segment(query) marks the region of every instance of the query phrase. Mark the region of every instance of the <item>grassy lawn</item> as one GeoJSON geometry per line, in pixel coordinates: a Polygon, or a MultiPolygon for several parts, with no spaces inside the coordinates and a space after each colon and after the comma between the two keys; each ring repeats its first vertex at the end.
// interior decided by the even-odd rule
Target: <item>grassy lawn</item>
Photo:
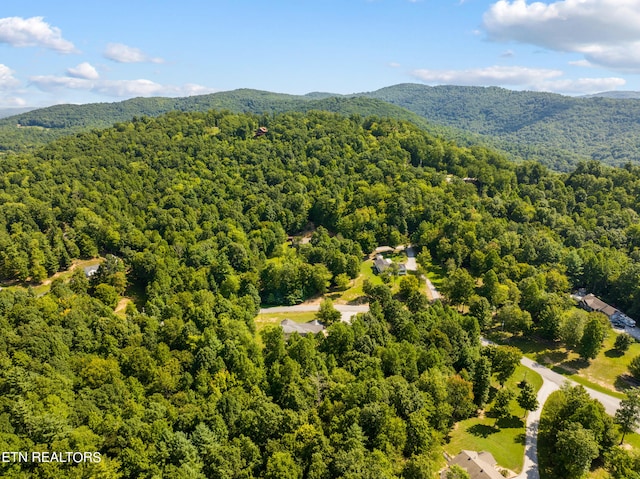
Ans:
{"type": "MultiPolygon", "coordinates": [[[[374,285],[379,285],[384,284],[383,279],[373,271],[373,260],[367,260],[362,262],[359,276],[351,281],[350,287],[346,290],[342,292],[333,292],[325,295],[338,304],[356,304],[366,302],[365,295],[363,289],[364,281],[368,280],[374,285]]],[[[399,278],[394,278],[387,284],[391,289],[392,294],[398,293],[399,285],[399,278]]]]}
{"type": "Polygon", "coordinates": [[[595,359],[588,362],[581,359],[577,353],[567,349],[559,343],[531,338],[510,338],[508,343],[521,349],[526,356],[583,385],[619,398],[623,398],[625,390],[632,386],[620,377],[627,373],[627,366],[634,357],[640,355],[640,343],[633,343],[627,353],[621,354],[612,348],[618,334],[611,330],[605,340],[603,348],[595,359]]]}
{"type": "MultiPolygon", "coordinates": [[[[445,451],[455,457],[461,450],[490,451],[500,466],[519,473],[522,468],[524,457],[525,431],[524,410],[518,406],[516,399],[511,402],[512,417],[498,421],[499,429],[494,427],[495,418],[491,416],[491,404],[486,407],[487,416],[472,418],[459,422],[451,433],[449,442],[445,446],[445,451]]],[[[507,382],[505,386],[518,393],[517,383],[524,379],[531,383],[537,392],[542,384],[542,379],[539,374],[520,365],[514,374],[507,382]]]]}

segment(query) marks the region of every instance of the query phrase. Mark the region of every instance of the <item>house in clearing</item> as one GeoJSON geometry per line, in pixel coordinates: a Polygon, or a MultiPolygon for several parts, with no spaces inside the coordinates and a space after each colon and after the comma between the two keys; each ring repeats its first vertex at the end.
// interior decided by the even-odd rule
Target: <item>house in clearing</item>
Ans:
{"type": "MultiPolygon", "coordinates": [[[[394,263],[390,259],[384,258],[381,254],[377,254],[374,259],[373,267],[375,272],[379,274],[383,273],[386,270],[394,263]]],[[[398,263],[398,276],[403,276],[407,274],[407,270],[405,264],[398,263]]]]}
{"type": "Polygon", "coordinates": [[[283,331],[284,336],[287,337],[294,333],[298,333],[302,336],[309,334],[315,334],[325,330],[325,326],[321,322],[317,320],[313,320],[305,323],[298,323],[289,319],[284,319],[280,324],[283,331]]]}
{"type": "MultiPolygon", "coordinates": [[[[497,463],[491,453],[485,451],[478,453],[474,451],[464,450],[459,454],[449,461],[449,466],[454,464],[459,466],[467,471],[471,479],[505,479],[496,468],[497,463]]],[[[446,468],[441,474],[441,479],[446,479],[446,468]]]]}
{"type": "Polygon", "coordinates": [[[614,307],[606,303],[591,293],[582,297],[579,301],[579,306],[587,311],[591,312],[593,311],[600,312],[606,315],[615,326],[624,326],[635,327],[635,321],[614,307]]]}

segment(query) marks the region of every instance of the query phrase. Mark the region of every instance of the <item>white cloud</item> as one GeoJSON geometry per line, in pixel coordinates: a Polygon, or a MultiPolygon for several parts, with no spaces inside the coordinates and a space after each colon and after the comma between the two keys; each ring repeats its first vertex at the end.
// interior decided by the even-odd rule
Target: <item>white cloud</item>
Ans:
{"type": "Polygon", "coordinates": [[[593,63],[592,65],[588,60],[584,59],[581,60],[571,61],[568,63],[573,66],[584,67],[593,67],[593,63]]]}
{"type": "Polygon", "coordinates": [[[463,70],[435,70],[421,69],[411,72],[413,76],[425,82],[430,83],[465,85],[530,85],[533,81],[553,78],[562,76],[563,72],[559,70],[538,69],[516,66],[491,66],[483,68],[463,70]]]}
{"type": "Polygon", "coordinates": [[[45,76],[33,76],[29,78],[30,83],[42,90],[48,92],[57,90],[63,88],[82,90],[90,90],[93,86],[93,81],[81,78],[63,77],[47,75],[45,76]]]}
{"type": "Polygon", "coordinates": [[[5,65],[0,64],[0,90],[13,88],[19,85],[20,83],[13,75],[14,71],[5,65]]]}
{"type": "Polygon", "coordinates": [[[614,90],[625,85],[626,81],[623,78],[611,77],[609,78],[581,78],[576,80],[566,79],[561,79],[543,82],[537,85],[537,90],[552,91],[568,94],[587,94],[614,90]]]}
{"type": "Polygon", "coordinates": [[[96,69],[88,62],[84,62],[74,67],[67,69],[67,75],[71,77],[91,80],[95,80],[99,78],[99,75],[96,69]]]}
{"type": "Polygon", "coordinates": [[[80,78],[53,76],[35,76],[30,78],[30,83],[43,91],[49,92],[63,89],[82,90],[113,97],[126,98],[141,96],[188,96],[213,92],[215,90],[196,84],[186,84],[182,86],[164,85],[146,79],[128,80],[95,80],[80,78]]]}
{"type": "Polygon", "coordinates": [[[165,61],[161,58],[151,58],[139,49],[118,43],[109,43],[107,46],[103,54],[108,59],[121,63],[144,63],[148,62],[153,63],[162,63],[165,61]]]}
{"type": "Polygon", "coordinates": [[[62,38],[61,31],[59,28],[51,26],[40,17],[23,18],[19,17],[7,17],[0,19],[0,43],[6,43],[16,47],[28,47],[37,46],[51,49],[61,53],[71,53],[76,52],[74,44],[62,38]]]}
{"type": "Polygon", "coordinates": [[[418,79],[430,84],[448,84],[468,86],[507,86],[530,90],[549,91],[567,94],[592,93],[607,90],[613,90],[622,86],[626,83],[624,79],[615,77],[603,78],[591,78],[569,79],[561,78],[565,74],[561,70],[539,69],[516,66],[490,66],[492,67],[464,70],[429,70],[423,69],[412,72],[413,76],[418,79]]]}
{"type": "Polygon", "coordinates": [[[16,107],[23,107],[27,105],[27,101],[22,98],[14,96],[9,96],[5,97],[0,97],[0,107],[7,107],[11,108],[16,107]]]}
{"type": "Polygon", "coordinates": [[[589,62],[622,70],[640,70],[640,0],[564,0],[547,3],[537,2],[529,3],[525,0],[498,0],[483,16],[483,27],[490,40],[504,42],[513,41],[540,46],[551,50],[582,53],[589,62]]]}
{"type": "Polygon", "coordinates": [[[500,56],[504,58],[510,58],[515,56],[515,52],[514,51],[509,49],[510,50],[505,50],[500,56]]]}

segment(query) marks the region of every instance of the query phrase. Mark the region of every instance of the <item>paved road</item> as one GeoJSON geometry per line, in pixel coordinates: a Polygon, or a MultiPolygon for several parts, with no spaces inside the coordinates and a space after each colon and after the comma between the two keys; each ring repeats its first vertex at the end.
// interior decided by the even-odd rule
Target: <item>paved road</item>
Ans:
{"type": "MultiPolygon", "coordinates": [[[[522,365],[540,374],[543,380],[543,384],[538,393],[537,397],[539,405],[537,410],[529,413],[527,417],[526,424],[525,454],[522,472],[514,479],[539,479],[539,475],[537,453],[537,439],[540,416],[543,407],[550,394],[558,389],[567,382],[574,387],[579,384],[526,357],[521,358],[522,365]]],[[[590,388],[584,387],[592,398],[596,399],[602,403],[607,413],[613,416],[620,405],[620,400],[618,399],[590,388]]],[[[494,344],[483,338],[482,338],[483,345],[494,344]]]]}
{"type": "MultiPolygon", "coordinates": [[[[543,378],[559,387],[568,382],[570,385],[575,386],[579,384],[571,380],[566,377],[551,370],[528,358],[523,357],[521,363],[525,366],[539,373],[543,378]]],[[[612,416],[615,414],[620,405],[620,399],[614,397],[604,393],[585,387],[585,389],[592,398],[596,399],[602,403],[607,413],[612,416]]]]}
{"type": "MultiPolygon", "coordinates": [[[[539,406],[537,410],[529,413],[526,422],[525,454],[522,472],[513,479],[539,479],[537,452],[537,441],[540,416],[543,407],[550,394],[566,383],[576,386],[577,383],[524,356],[521,360],[522,365],[540,374],[543,380],[543,384],[537,395],[539,406]]],[[[620,405],[620,400],[590,388],[584,387],[591,397],[601,402],[608,414],[613,416],[620,405]]],[[[261,308],[260,313],[310,312],[319,310],[319,302],[289,306],[261,308]]],[[[350,305],[334,304],[335,308],[342,313],[342,321],[350,322],[351,318],[358,313],[369,311],[369,304],[357,305],[350,305]]],[[[494,344],[487,340],[481,338],[483,345],[494,344]]]]}
{"type": "Polygon", "coordinates": [[[406,268],[409,271],[417,271],[416,253],[412,245],[406,248],[407,257],[406,268]]]}

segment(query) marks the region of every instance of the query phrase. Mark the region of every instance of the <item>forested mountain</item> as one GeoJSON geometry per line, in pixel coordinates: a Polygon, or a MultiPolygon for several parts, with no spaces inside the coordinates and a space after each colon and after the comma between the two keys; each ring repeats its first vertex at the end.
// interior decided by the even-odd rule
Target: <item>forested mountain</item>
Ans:
{"type": "Polygon", "coordinates": [[[605,91],[607,92],[602,92],[588,95],[584,95],[585,98],[600,97],[620,99],[640,99],[640,92],[636,91],[605,91]]]}
{"type": "Polygon", "coordinates": [[[460,131],[455,134],[453,129],[440,127],[429,122],[415,113],[380,100],[364,98],[350,98],[321,93],[314,93],[303,96],[286,95],[255,90],[240,89],[233,91],[181,98],[137,98],[121,102],[78,105],[58,105],[29,112],[0,120],[0,151],[24,151],[63,136],[92,129],[109,127],[116,122],[128,121],[135,117],[147,116],[152,117],[172,111],[194,111],[205,112],[211,109],[224,110],[239,113],[254,113],[259,114],[292,111],[304,112],[315,110],[328,111],[347,115],[354,114],[365,116],[375,115],[409,121],[432,133],[447,132],[449,137],[469,137],[460,131]]]}
{"type": "Polygon", "coordinates": [[[0,296],[0,442],[4,451],[95,451],[101,453],[101,463],[65,464],[1,463],[1,477],[336,478],[433,478],[441,461],[441,444],[455,421],[471,416],[487,402],[492,374],[502,385],[520,358],[510,347],[480,347],[479,331],[492,323],[491,311],[514,334],[535,330],[551,339],[562,338],[568,326],[600,321],[574,313],[567,293],[582,285],[633,315],[640,314],[640,167],[608,168],[596,162],[582,163],[570,174],[551,173],[538,163],[510,164],[504,157],[483,147],[457,147],[404,121],[320,112],[253,115],[211,111],[139,118],[57,140],[32,152],[6,155],[0,162],[0,277],[5,281],[0,296]],[[293,304],[328,290],[341,277],[356,277],[364,254],[379,246],[412,243],[422,264],[438,264],[447,274],[443,289],[452,305],[469,304],[470,315],[439,303],[429,305],[414,277],[401,280],[397,296],[385,285],[363,287],[372,309],[351,324],[331,323],[325,335],[284,338],[281,329],[273,326],[257,337],[253,320],[261,302],[293,304]],[[70,281],[54,280],[50,293],[40,296],[7,285],[38,283],[78,258],[105,257],[99,272],[88,281],[79,268],[70,281]],[[114,307],[124,293],[136,298],[123,316],[114,314],[114,307]],[[310,243],[287,242],[287,237],[312,228],[310,243]]]}
{"type": "Polygon", "coordinates": [[[538,161],[556,170],[565,171],[571,168],[581,159],[591,158],[611,165],[622,165],[629,161],[636,163],[640,162],[640,102],[633,100],[600,97],[578,98],[543,92],[514,91],[496,87],[429,86],[414,84],[402,84],[382,89],[362,95],[383,100],[411,110],[435,123],[454,127],[469,132],[484,135],[490,143],[519,157],[538,161]]]}
{"type": "Polygon", "coordinates": [[[138,98],[117,103],[78,105],[59,105],[26,113],[0,120],[0,150],[21,151],[29,147],[42,144],[66,134],[111,126],[114,122],[125,121],[141,116],[154,116],[171,111],[206,111],[210,109],[227,109],[232,112],[271,113],[295,111],[325,110],[344,114],[377,115],[410,121],[433,134],[440,134],[461,144],[482,144],[507,152],[514,159],[534,160],[561,172],[571,169],[581,160],[594,159],[613,166],[640,162],[640,102],[629,98],[571,97],[541,92],[520,92],[497,88],[445,86],[432,87],[415,84],[401,84],[371,92],[348,96],[314,93],[303,96],[279,94],[246,89],[182,98],[138,98]]]}

